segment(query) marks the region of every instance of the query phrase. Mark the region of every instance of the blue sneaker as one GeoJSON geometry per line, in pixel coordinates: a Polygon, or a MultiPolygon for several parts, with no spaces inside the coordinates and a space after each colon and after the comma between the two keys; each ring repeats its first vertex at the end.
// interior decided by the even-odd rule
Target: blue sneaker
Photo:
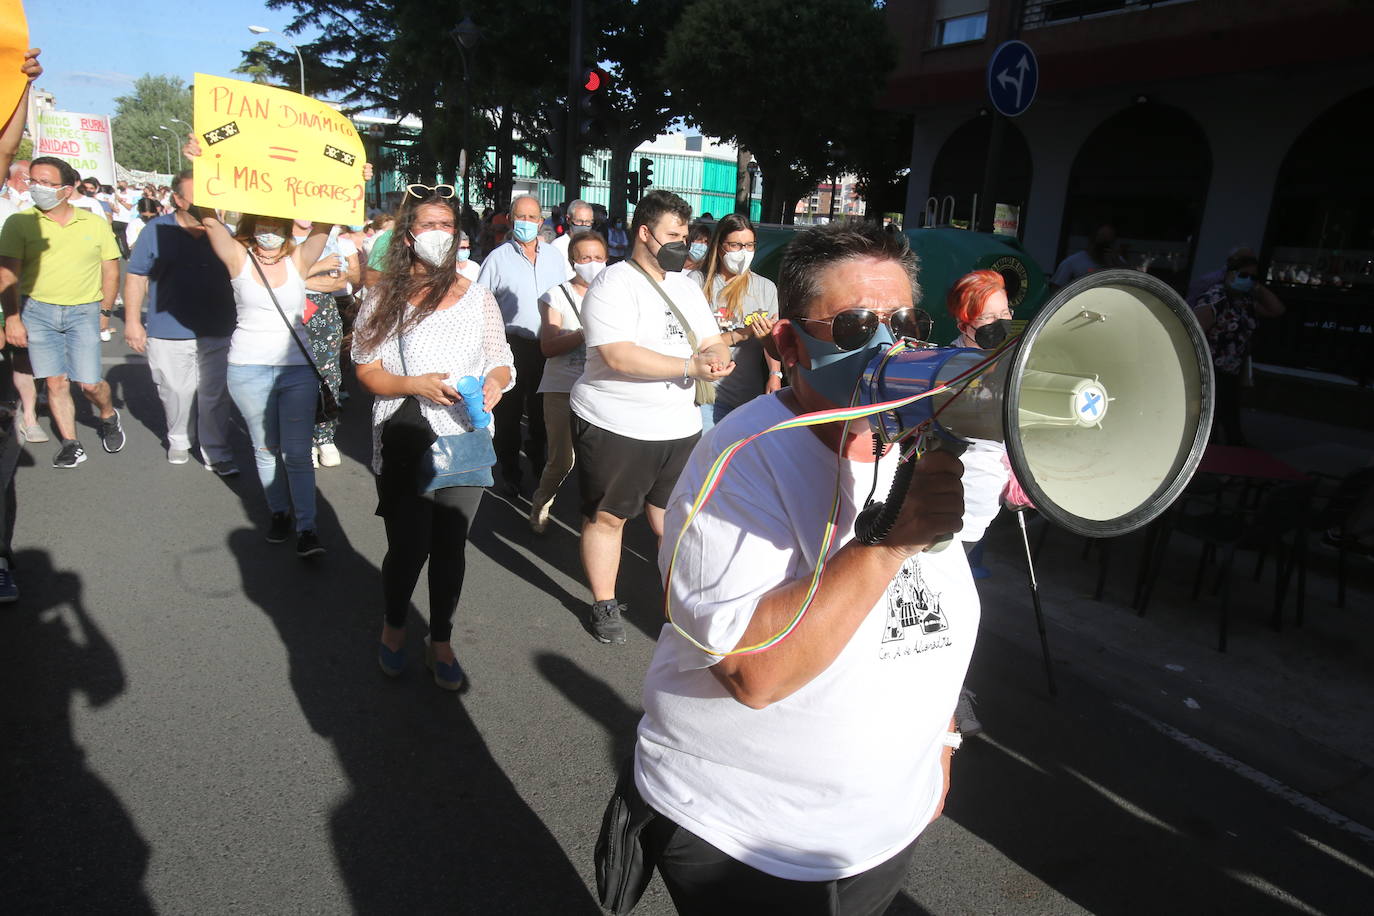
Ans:
{"type": "Polygon", "coordinates": [[[11,603],[17,601],[19,597],[19,589],[6,559],[0,558],[0,603],[11,603]]]}
{"type": "Polygon", "coordinates": [[[426,637],[425,650],[425,666],[432,671],[436,685],[446,690],[455,691],[462,689],[465,684],[465,675],[456,659],[451,663],[439,662],[435,656],[434,648],[426,637]]]}
{"type": "Polygon", "coordinates": [[[379,642],[378,657],[378,662],[381,669],[386,675],[393,678],[398,676],[402,673],[405,663],[405,655],[404,646],[398,650],[391,650],[385,643],[379,642]]]}

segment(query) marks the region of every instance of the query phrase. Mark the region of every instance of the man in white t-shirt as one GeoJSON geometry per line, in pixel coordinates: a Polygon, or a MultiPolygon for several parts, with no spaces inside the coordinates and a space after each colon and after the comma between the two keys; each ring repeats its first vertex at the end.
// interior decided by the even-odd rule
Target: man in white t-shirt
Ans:
{"type": "Polygon", "coordinates": [[[800,232],[787,248],[779,275],[780,320],[773,335],[793,386],[738,407],[703,437],[670,495],[660,556],[674,624],[664,625],[645,682],[634,764],[634,787],[656,814],[640,839],[682,913],[803,912],[882,913],[903,883],[920,832],[943,810],[952,750],[961,741],[951,718],[974,644],[980,608],[963,550],[924,551],[942,537],[958,530],[963,509],[960,462],[945,451],[931,451],[917,463],[897,520],[886,538],[873,545],[854,536],[854,521],[871,486],[888,493],[898,465],[895,448],[876,461],[868,422],[832,424],[768,433],[738,452],[689,528],[682,527],[717,457],[731,444],[793,417],[847,403],[856,379],[902,328],[919,298],[916,259],[903,237],[872,225],[834,224],[800,232]],[[812,587],[835,497],[837,533],[809,608],[784,639],[757,651],[787,630],[812,587]],[[879,318],[854,332],[853,311],[862,309],[879,318]]]}
{"type": "Polygon", "coordinates": [[[701,414],[695,403],[695,381],[723,378],[734,368],[701,288],[683,273],[690,206],[678,195],[655,190],[637,204],[632,229],[634,246],[631,258],[602,271],[584,297],[581,316],[588,353],[584,371],[570,393],[575,457],[583,503],[582,558],[593,600],[588,623],[594,636],[603,643],[624,644],[623,606],[616,597],[623,525],[643,510],[655,534],[662,537],[664,505],[701,431],[701,414]]]}

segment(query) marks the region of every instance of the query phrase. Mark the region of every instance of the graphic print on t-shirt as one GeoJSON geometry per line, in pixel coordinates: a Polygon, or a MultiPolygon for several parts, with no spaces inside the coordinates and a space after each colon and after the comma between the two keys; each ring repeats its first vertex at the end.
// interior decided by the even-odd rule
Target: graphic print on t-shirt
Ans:
{"type": "Polygon", "coordinates": [[[686,342],[687,338],[684,330],[671,309],[665,308],[664,315],[664,332],[665,342],[669,344],[680,342],[686,342]]]}
{"type": "Polygon", "coordinates": [[[890,658],[951,645],[948,621],[940,606],[939,595],[930,588],[922,575],[919,561],[912,557],[901,568],[886,591],[887,617],[883,632],[883,647],[879,657],[890,658]],[[890,645],[897,642],[907,643],[901,646],[890,645]]]}

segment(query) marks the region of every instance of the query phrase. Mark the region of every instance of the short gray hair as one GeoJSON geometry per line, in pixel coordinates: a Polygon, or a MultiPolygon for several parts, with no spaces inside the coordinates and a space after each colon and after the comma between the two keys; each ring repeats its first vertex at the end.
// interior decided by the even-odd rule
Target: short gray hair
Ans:
{"type": "Polygon", "coordinates": [[[913,306],[921,303],[921,290],[918,282],[919,260],[911,248],[905,235],[887,231],[876,222],[834,223],[814,227],[798,233],[784,251],[777,281],[780,317],[792,319],[806,316],[808,307],[819,293],[820,279],[824,271],[841,262],[866,258],[894,261],[902,267],[910,281],[913,306]]]}
{"type": "Polygon", "coordinates": [[[567,212],[568,217],[571,217],[575,211],[582,209],[592,211],[594,218],[595,212],[591,204],[581,198],[573,201],[568,205],[567,212]]]}

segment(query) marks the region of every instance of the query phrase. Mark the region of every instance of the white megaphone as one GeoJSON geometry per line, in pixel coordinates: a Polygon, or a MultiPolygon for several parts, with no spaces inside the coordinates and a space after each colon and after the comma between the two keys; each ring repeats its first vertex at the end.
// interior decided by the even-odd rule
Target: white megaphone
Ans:
{"type": "MultiPolygon", "coordinates": [[[[1017,479],[1042,515],[1073,532],[1092,537],[1116,536],[1134,531],[1160,515],[1183,491],[1200,461],[1211,430],[1214,383],[1206,337],[1185,302],[1168,285],[1133,269],[1094,272],[1066,287],[1043,306],[1008,350],[982,373],[939,394],[869,417],[876,434],[889,443],[924,425],[946,440],[986,439],[1004,442],[1017,479]]],[[[873,404],[903,400],[960,379],[990,355],[986,349],[928,348],[879,355],[869,365],[861,385],[861,400],[873,404]]],[[[880,514],[894,520],[910,479],[910,470],[896,481],[886,506],[870,514],[860,538],[879,539],[886,533],[880,514]]]]}

